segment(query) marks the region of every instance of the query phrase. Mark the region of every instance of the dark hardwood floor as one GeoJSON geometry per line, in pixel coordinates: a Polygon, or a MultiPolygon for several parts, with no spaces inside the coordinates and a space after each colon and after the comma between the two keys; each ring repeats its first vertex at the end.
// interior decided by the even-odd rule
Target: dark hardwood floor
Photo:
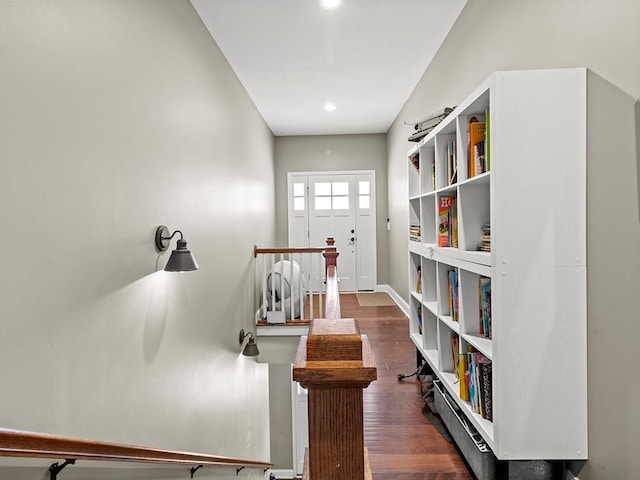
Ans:
{"type": "Polygon", "coordinates": [[[365,445],[368,450],[373,480],[469,480],[473,479],[453,445],[449,443],[422,413],[423,403],[418,382],[413,377],[401,382],[396,379],[399,373],[412,373],[416,367],[416,350],[409,337],[407,320],[399,306],[360,307],[356,294],[341,294],[342,318],[356,318],[362,334],[367,334],[375,356],[378,370],[378,380],[372,383],[364,392],[365,445]]]}

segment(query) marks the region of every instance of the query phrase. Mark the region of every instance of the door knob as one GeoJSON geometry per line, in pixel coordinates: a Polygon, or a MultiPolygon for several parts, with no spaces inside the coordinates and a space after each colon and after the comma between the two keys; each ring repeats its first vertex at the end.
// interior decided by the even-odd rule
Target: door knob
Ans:
{"type": "Polygon", "coordinates": [[[350,241],[353,242],[355,241],[355,238],[353,237],[351,237],[350,241]]]}
{"type": "Polygon", "coordinates": [[[351,231],[351,234],[354,234],[355,232],[355,231],[353,228],[351,231]]]}

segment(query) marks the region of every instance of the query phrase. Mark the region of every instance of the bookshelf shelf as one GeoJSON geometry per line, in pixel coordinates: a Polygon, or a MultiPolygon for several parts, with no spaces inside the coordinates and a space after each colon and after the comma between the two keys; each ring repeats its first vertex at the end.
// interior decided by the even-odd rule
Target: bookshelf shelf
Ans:
{"type": "Polygon", "coordinates": [[[436,301],[433,301],[429,302],[423,302],[424,307],[432,313],[433,315],[437,315],[437,303],[436,301]]]}
{"type": "Polygon", "coordinates": [[[450,316],[444,316],[440,317],[440,319],[447,327],[458,334],[460,333],[460,324],[457,322],[452,321],[450,316]]]}
{"type": "Polygon", "coordinates": [[[584,147],[586,135],[587,70],[583,69],[500,72],[493,74],[409,152],[409,223],[420,226],[420,240],[409,243],[410,284],[410,337],[457,405],[500,460],[583,460],[587,459],[586,312],[586,153],[584,147]],[[459,382],[460,365],[479,393],[475,402],[467,400],[459,382]],[[419,296],[415,277],[418,266],[421,272],[419,296]],[[491,410],[491,421],[477,412],[491,410]],[[419,172],[414,166],[416,156],[420,161],[419,172]]]}

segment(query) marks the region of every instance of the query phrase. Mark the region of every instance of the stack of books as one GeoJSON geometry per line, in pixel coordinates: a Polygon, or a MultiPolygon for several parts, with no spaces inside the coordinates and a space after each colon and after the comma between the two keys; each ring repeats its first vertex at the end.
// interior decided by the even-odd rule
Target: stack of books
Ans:
{"type": "Polygon", "coordinates": [[[481,229],[482,233],[482,241],[478,245],[478,250],[485,252],[491,252],[491,225],[487,223],[482,225],[481,229]]]}
{"type": "Polygon", "coordinates": [[[421,229],[420,225],[416,225],[412,224],[411,226],[410,224],[410,229],[409,236],[410,240],[415,241],[420,241],[421,239],[421,229]]]}
{"type": "Polygon", "coordinates": [[[462,400],[468,401],[473,412],[480,414],[483,418],[492,421],[492,363],[488,358],[477,352],[461,353],[458,362],[459,394],[462,400]]]}

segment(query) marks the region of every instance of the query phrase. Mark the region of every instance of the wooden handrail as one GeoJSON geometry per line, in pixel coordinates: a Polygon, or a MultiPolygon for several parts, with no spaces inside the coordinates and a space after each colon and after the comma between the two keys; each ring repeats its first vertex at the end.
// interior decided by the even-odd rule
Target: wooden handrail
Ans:
{"type": "Polygon", "coordinates": [[[335,266],[327,266],[326,283],[325,315],[326,319],[341,319],[341,313],[337,270],[335,266]]]}
{"type": "Polygon", "coordinates": [[[37,458],[74,459],[162,464],[173,464],[194,465],[272,468],[273,464],[268,462],[247,460],[235,458],[179,451],[167,450],[149,447],[99,441],[7,429],[0,429],[0,456],[37,458]]]}
{"type": "Polygon", "coordinates": [[[270,248],[260,248],[254,245],[254,257],[257,257],[258,254],[285,254],[292,253],[290,254],[299,253],[321,253],[325,251],[326,247],[292,247],[270,248]]]}

